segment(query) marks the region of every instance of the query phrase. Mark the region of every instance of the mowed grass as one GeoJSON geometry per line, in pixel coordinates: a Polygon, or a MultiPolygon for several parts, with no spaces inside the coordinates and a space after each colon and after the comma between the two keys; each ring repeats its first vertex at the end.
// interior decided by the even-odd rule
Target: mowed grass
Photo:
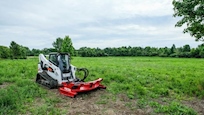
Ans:
{"type": "Polygon", "coordinates": [[[55,96],[52,96],[52,98],[49,98],[48,92],[46,90],[35,83],[35,77],[37,73],[37,70],[38,58],[30,58],[32,59],[22,60],[0,60],[0,115],[5,115],[9,114],[13,115],[20,114],[54,114],[52,115],[59,114],[60,114],[64,111],[61,111],[57,108],[55,108],[53,102],[61,101],[55,96]]]}
{"type": "MultiPolygon", "coordinates": [[[[174,114],[196,114],[195,110],[182,104],[182,100],[189,100],[194,98],[203,99],[204,97],[204,72],[203,59],[188,59],[168,58],[146,57],[100,57],[95,58],[76,57],[70,62],[77,67],[86,67],[90,73],[86,81],[94,80],[98,78],[102,78],[104,79],[102,83],[106,86],[108,91],[112,96],[110,97],[106,96],[99,96],[102,101],[96,103],[101,104],[106,104],[108,99],[112,98],[113,102],[117,95],[124,94],[131,100],[136,100],[135,103],[129,102],[125,104],[133,110],[138,108],[143,109],[149,107],[153,108],[153,113],[174,114]]],[[[30,58],[26,60],[0,60],[0,114],[39,114],[62,114],[63,110],[57,109],[54,105],[61,100],[56,96],[52,96],[55,98],[50,98],[47,93],[47,90],[39,86],[34,82],[37,71],[38,58],[30,58]],[[36,106],[36,100],[43,101],[40,105],[36,106]]]]}

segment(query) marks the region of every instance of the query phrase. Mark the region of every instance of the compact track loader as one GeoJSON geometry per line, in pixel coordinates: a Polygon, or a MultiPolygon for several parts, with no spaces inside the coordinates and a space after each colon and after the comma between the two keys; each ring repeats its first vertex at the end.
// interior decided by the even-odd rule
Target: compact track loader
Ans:
{"type": "Polygon", "coordinates": [[[98,79],[94,81],[84,82],[89,73],[87,69],[85,68],[77,68],[74,66],[70,64],[70,55],[67,53],[50,53],[49,55],[49,59],[45,59],[47,58],[42,54],[39,55],[38,72],[36,77],[36,81],[37,83],[45,86],[51,89],[54,88],[58,88],[60,93],[66,96],[73,97],[75,97],[76,96],[78,92],[85,92],[90,91],[94,89],[101,88],[106,89],[104,88],[107,88],[99,83],[103,80],[102,78],[98,78],[98,79]],[[79,78],[74,74],[78,71],[83,71],[84,73],[84,75],[82,79],[79,78]]]}

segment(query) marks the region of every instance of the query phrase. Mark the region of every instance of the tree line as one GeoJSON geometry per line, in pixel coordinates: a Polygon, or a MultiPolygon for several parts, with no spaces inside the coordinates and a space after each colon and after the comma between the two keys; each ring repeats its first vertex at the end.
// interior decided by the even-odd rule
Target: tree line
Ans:
{"type": "Polygon", "coordinates": [[[10,44],[10,47],[9,48],[5,46],[0,46],[0,58],[4,58],[19,59],[26,59],[27,57],[27,50],[29,50],[29,48],[18,44],[16,42],[12,41],[10,44]]]}
{"type": "Polygon", "coordinates": [[[83,47],[78,50],[77,51],[78,55],[84,57],[93,57],[110,56],[148,56],[152,57],[153,56],[166,57],[170,57],[187,58],[204,58],[204,44],[199,45],[197,48],[191,48],[190,45],[185,45],[182,47],[175,48],[177,47],[173,44],[172,47],[168,48],[168,47],[159,48],[153,47],[148,46],[143,48],[144,47],[132,47],[130,46],[126,47],[126,46],[115,48],[106,48],[102,49],[98,48],[93,48],[83,47]]]}
{"type": "Polygon", "coordinates": [[[4,46],[0,46],[0,58],[7,59],[26,59],[28,55],[29,56],[37,56],[41,53],[47,54],[47,53],[55,51],[55,49],[53,48],[44,48],[43,50],[35,49],[30,50],[28,47],[17,44],[15,41],[13,41],[11,42],[9,47],[4,46]]]}
{"type": "Polygon", "coordinates": [[[22,59],[26,59],[28,55],[29,56],[37,56],[41,53],[45,54],[46,55],[50,53],[51,52],[68,52],[73,56],[90,57],[94,57],[115,56],[146,56],[153,57],[151,56],[164,57],[168,57],[189,58],[204,58],[204,44],[199,45],[195,48],[191,48],[190,45],[185,45],[181,47],[177,47],[173,44],[171,48],[166,47],[160,48],[147,46],[147,47],[139,47],[124,46],[116,48],[114,47],[115,48],[108,47],[103,49],[97,48],[81,47],[80,49],[76,50],[73,46],[71,39],[68,35],[63,38],[56,38],[56,40],[52,43],[53,47],[53,48],[35,49],[30,50],[29,48],[24,46],[20,45],[13,41],[11,42],[9,47],[4,46],[0,46],[0,58],[22,59]]]}
{"type": "Polygon", "coordinates": [[[76,54],[75,53],[75,50],[72,44],[71,38],[68,36],[63,37],[65,38],[60,38],[60,37],[55,40],[57,41],[54,41],[52,45],[53,45],[53,48],[45,48],[41,50],[39,49],[34,49],[30,50],[28,47],[20,45],[14,41],[11,42],[9,47],[4,46],[0,46],[0,58],[9,59],[7,58],[14,59],[26,59],[28,55],[29,56],[37,56],[41,53],[45,54],[45,55],[50,53],[51,52],[68,52],[72,55],[76,54]]]}

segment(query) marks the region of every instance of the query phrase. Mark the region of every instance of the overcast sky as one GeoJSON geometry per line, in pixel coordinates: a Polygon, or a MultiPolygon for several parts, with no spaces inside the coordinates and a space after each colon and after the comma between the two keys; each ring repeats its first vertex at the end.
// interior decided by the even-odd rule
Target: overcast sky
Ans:
{"type": "Polygon", "coordinates": [[[133,46],[139,46],[143,47],[147,46],[156,47],[171,47],[173,43],[178,47],[188,44],[192,47],[198,47],[196,46],[202,42],[195,42],[195,39],[188,34],[182,34],[183,28],[175,28],[174,25],[180,19],[172,17],[173,11],[172,0],[0,0],[0,45],[9,46],[11,41],[14,41],[21,45],[29,47],[30,49],[34,48],[38,49],[51,48],[53,43],[57,37],[65,38],[65,35],[69,35],[72,40],[74,47],[77,49],[81,47],[97,47],[101,48],[110,47],[133,46]]]}

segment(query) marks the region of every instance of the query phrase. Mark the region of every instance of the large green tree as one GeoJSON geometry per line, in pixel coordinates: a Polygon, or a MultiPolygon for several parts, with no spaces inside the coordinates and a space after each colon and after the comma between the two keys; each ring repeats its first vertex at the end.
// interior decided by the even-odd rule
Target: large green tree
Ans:
{"type": "Polygon", "coordinates": [[[11,56],[12,59],[26,59],[27,57],[27,49],[30,49],[28,48],[23,46],[16,43],[17,42],[12,41],[10,44],[10,48],[11,56]]]}
{"type": "Polygon", "coordinates": [[[199,41],[204,41],[204,0],[173,0],[172,5],[173,3],[174,9],[174,17],[181,17],[181,20],[178,21],[175,26],[180,27],[186,24],[186,28],[182,31],[185,33],[191,33],[189,34],[197,39],[194,40],[199,41]]]}
{"type": "Polygon", "coordinates": [[[61,52],[67,52],[72,55],[74,55],[74,50],[75,50],[72,43],[71,38],[69,36],[65,36],[65,38],[63,40],[61,48],[61,52]]]}
{"type": "Polygon", "coordinates": [[[63,40],[62,38],[58,37],[55,42],[52,43],[53,47],[58,51],[56,52],[60,52],[61,50],[61,48],[63,40]]]}
{"type": "Polygon", "coordinates": [[[20,46],[20,45],[13,41],[10,43],[11,57],[12,58],[16,59],[20,58],[21,53],[20,46]]]}

